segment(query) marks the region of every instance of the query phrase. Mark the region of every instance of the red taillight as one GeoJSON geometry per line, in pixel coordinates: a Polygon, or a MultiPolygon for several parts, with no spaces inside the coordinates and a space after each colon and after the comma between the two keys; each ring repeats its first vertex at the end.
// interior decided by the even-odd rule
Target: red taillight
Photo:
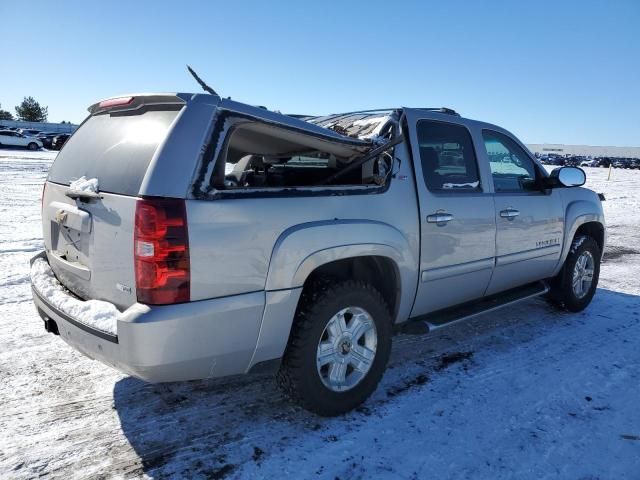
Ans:
{"type": "Polygon", "coordinates": [[[115,98],[102,101],[98,104],[100,108],[109,108],[117,106],[123,106],[128,105],[133,102],[134,97],[118,97],[120,98],[115,98]]]}
{"type": "Polygon", "coordinates": [[[135,218],[134,241],[134,252],[137,298],[139,302],[147,304],[168,304],[190,301],[190,268],[186,211],[184,200],[174,199],[146,198],[137,200],[135,218]]]}

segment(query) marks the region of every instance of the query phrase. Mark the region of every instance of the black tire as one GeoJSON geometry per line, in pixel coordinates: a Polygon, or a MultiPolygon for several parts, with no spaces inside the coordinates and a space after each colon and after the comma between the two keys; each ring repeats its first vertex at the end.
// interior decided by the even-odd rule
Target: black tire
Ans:
{"type": "Polygon", "coordinates": [[[28,149],[33,151],[38,149],[39,148],[37,144],[34,142],[32,142],[28,144],[28,149]]]}
{"type": "Polygon", "coordinates": [[[586,236],[577,236],[573,241],[568,255],[563,267],[558,275],[552,280],[549,298],[556,306],[571,312],[579,312],[586,308],[590,303],[595,293],[598,283],[600,268],[601,252],[597,243],[592,237],[586,236]],[[593,260],[593,276],[590,286],[582,296],[578,296],[575,291],[573,285],[574,273],[577,261],[587,251],[593,260]]]}
{"type": "Polygon", "coordinates": [[[346,413],[363,403],[375,390],[386,368],[391,348],[392,326],[389,310],[381,294],[368,283],[351,280],[335,283],[321,282],[304,289],[290,337],[277,378],[279,386],[290,399],[302,407],[321,416],[334,416],[346,413]],[[373,320],[377,337],[377,345],[372,364],[360,381],[348,390],[336,392],[324,384],[316,365],[316,357],[319,343],[329,322],[338,312],[347,307],[357,307],[365,310],[373,320]]]}

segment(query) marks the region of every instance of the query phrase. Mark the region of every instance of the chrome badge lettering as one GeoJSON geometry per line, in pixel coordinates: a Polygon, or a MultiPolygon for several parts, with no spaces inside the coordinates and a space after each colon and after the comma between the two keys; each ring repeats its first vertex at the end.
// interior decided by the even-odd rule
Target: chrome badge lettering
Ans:
{"type": "Polygon", "coordinates": [[[536,248],[540,248],[549,246],[558,245],[560,244],[560,239],[558,238],[554,238],[552,239],[542,240],[536,242],[536,248]]]}
{"type": "Polygon", "coordinates": [[[116,289],[124,293],[131,295],[132,291],[132,288],[129,286],[124,285],[119,283],[116,284],[116,289]]]}

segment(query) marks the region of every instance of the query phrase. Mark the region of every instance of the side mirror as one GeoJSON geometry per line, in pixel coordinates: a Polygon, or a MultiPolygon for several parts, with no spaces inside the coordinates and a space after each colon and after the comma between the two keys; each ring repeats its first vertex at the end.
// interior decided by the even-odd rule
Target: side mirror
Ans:
{"type": "Polygon", "coordinates": [[[552,187],[578,187],[584,185],[586,181],[586,174],[581,168],[568,166],[555,169],[551,172],[550,177],[553,181],[552,187]]]}

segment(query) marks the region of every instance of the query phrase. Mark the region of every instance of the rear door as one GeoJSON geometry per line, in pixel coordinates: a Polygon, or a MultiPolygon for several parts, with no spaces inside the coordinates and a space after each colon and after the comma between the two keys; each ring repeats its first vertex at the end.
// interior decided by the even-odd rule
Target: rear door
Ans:
{"type": "Polygon", "coordinates": [[[419,110],[406,110],[415,169],[420,210],[421,234],[420,278],[412,316],[423,314],[482,297],[488,285],[494,264],[496,226],[493,199],[491,192],[485,192],[485,175],[479,168],[471,132],[462,119],[444,114],[427,114],[419,110]]]}
{"type": "Polygon", "coordinates": [[[539,180],[544,174],[528,153],[507,133],[489,129],[482,129],[481,133],[486,157],[490,167],[495,194],[495,215],[497,227],[496,244],[496,266],[486,295],[489,295],[528,283],[549,277],[553,272],[560,258],[562,246],[564,219],[563,203],[557,190],[542,190],[538,188],[539,180]]]}
{"type": "Polygon", "coordinates": [[[177,116],[179,108],[159,105],[147,106],[142,99],[137,107],[128,111],[108,110],[91,115],[68,141],[58,155],[50,170],[43,197],[43,234],[49,263],[59,280],[68,288],[82,298],[106,300],[125,308],[136,302],[134,263],[133,258],[133,231],[136,203],[140,188],[149,166],[177,116]],[[94,199],[70,198],[70,184],[82,177],[97,180],[99,197],[94,199]]]}

